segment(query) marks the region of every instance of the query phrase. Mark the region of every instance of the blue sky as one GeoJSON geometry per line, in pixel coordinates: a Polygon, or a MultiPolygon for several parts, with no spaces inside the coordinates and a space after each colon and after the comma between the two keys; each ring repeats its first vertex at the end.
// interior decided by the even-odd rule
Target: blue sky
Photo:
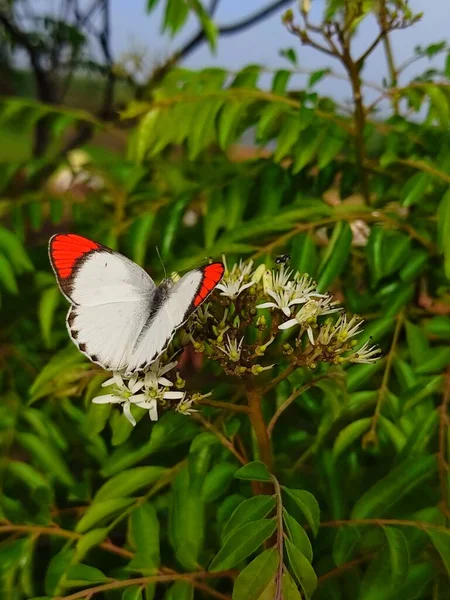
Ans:
{"type": "MultiPolygon", "coordinates": [[[[246,32],[219,39],[217,55],[212,56],[207,45],[202,45],[185,60],[184,65],[195,69],[213,65],[237,70],[250,63],[257,63],[272,69],[288,66],[288,62],[277,54],[280,48],[292,47],[296,49],[300,66],[307,69],[318,69],[324,67],[333,67],[337,72],[342,72],[337,62],[313,49],[301,46],[297,38],[288,33],[281,23],[281,15],[285,9],[281,9],[278,13],[246,32]]],[[[197,27],[196,19],[192,18],[174,40],[161,34],[162,12],[165,1],[161,0],[157,9],[149,15],[145,12],[145,0],[112,0],[112,41],[116,57],[133,46],[133,42],[148,49],[149,62],[161,62],[194,33],[197,27]]],[[[394,32],[391,36],[395,55],[398,65],[410,57],[416,45],[426,45],[439,40],[450,38],[450,0],[410,0],[411,9],[425,12],[423,20],[412,28],[394,32]]],[[[270,0],[221,0],[215,18],[216,22],[222,25],[234,22],[270,3],[270,0]]],[[[380,47],[367,63],[364,78],[379,84],[386,73],[384,53],[380,47]]],[[[342,100],[349,97],[349,88],[345,81],[329,79],[320,84],[320,91],[342,100]]],[[[363,49],[375,34],[376,29],[373,21],[368,20],[362,25],[356,41],[356,49],[363,49]]],[[[424,60],[406,71],[404,81],[428,67],[428,61],[424,60]]],[[[312,0],[311,20],[319,18],[324,4],[323,0],[312,0]]],[[[299,86],[306,78],[298,75],[291,83],[299,86]]],[[[435,59],[435,64],[442,64],[443,56],[435,59]]],[[[297,2],[292,2],[292,7],[296,10],[297,2]]]]}

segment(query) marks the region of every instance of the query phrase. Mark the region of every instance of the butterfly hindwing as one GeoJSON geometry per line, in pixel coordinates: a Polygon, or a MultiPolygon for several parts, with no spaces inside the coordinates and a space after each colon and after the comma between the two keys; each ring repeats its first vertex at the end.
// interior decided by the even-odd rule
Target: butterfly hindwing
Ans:
{"type": "Polygon", "coordinates": [[[132,355],[129,366],[130,371],[140,370],[146,364],[151,364],[167,347],[177,330],[210,294],[222,277],[225,267],[220,263],[215,263],[190,271],[169,289],[165,298],[153,316],[146,324],[132,355]]]}

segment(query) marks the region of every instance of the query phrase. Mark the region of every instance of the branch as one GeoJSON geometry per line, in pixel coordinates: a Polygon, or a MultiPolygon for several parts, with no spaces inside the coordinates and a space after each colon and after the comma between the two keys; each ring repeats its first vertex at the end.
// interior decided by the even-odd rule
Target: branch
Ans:
{"type": "Polygon", "coordinates": [[[243,413],[248,413],[249,411],[248,406],[244,405],[218,401],[206,399],[201,399],[203,400],[199,400],[194,404],[209,406],[234,412],[243,413]]]}
{"type": "Polygon", "coordinates": [[[385,36],[388,32],[388,30],[387,29],[383,29],[378,35],[369,47],[355,62],[356,65],[360,66],[364,61],[372,52],[377,46],[379,43],[385,36]]]}
{"type": "MultiPolygon", "coordinates": [[[[268,17],[279,9],[285,5],[289,4],[292,0],[278,0],[267,6],[258,12],[252,14],[242,20],[232,24],[218,27],[218,36],[224,35],[223,36],[231,35],[247,29],[268,17]]],[[[183,59],[196,49],[206,38],[203,30],[201,30],[179,50],[175,53],[178,60],[183,59]]],[[[209,11],[211,17],[217,6],[217,0],[213,1],[209,11]]]]}

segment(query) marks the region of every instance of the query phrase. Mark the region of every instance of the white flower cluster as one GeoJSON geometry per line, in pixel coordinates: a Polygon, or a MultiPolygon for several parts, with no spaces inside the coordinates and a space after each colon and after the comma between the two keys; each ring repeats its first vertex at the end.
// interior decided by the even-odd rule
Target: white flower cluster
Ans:
{"type": "MultiPolygon", "coordinates": [[[[227,267],[221,282],[217,287],[223,295],[234,301],[243,292],[252,286],[260,286],[256,293],[261,297],[267,296],[267,300],[255,306],[260,309],[268,308],[281,311],[285,319],[277,328],[283,330],[299,326],[306,333],[312,346],[318,343],[325,345],[335,342],[342,344],[355,335],[361,333],[362,320],[358,317],[353,317],[348,321],[346,314],[341,314],[336,321],[330,320],[319,326],[317,321],[319,317],[339,312],[343,310],[330,294],[323,294],[318,292],[314,281],[306,274],[301,274],[282,265],[280,269],[271,270],[260,264],[253,272],[253,260],[245,261],[240,260],[230,271],[227,267]]],[[[380,352],[376,346],[370,346],[368,341],[360,349],[345,357],[345,361],[364,363],[378,360],[380,352]]],[[[221,350],[228,354],[232,360],[239,360],[243,340],[229,340],[221,350]]]]}
{"type": "Polygon", "coordinates": [[[164,376],[177,365],[176,361],[161,365],[161,359],[157,359],[143,374],[134,374],[130,377],[126,377],[123,373],[114,372],[113,377],[104,382],[101,386],[112,389],[109,393],[95,397],[92,402],[98,404],[112,403],[121,405],[125,416],[132,425],[136,426],[136,421],[131,411],[131,404],[148,411],[149,416],[152,421],[158,421],[158,404],[165,404],[167,400],[178,401],[176,408],[178,412],[188,415],[196,411],[192,407],[193,400],[186,397],[186,392],[171,390],[173,383],[164,376]]]}

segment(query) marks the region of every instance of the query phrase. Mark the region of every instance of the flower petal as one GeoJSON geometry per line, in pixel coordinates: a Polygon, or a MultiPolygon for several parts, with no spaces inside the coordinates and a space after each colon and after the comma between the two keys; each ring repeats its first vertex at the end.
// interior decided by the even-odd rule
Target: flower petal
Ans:
{"type": "Polygon", "coordinates": [[[157,381],[158,384],[162,386],[169,387],[173,386],[173,382],[172,382],[164,377],[159,377],[157,381]]]}
{"type": "Polygon", "coordinates": [[[136,425],[136,421],[131,412],[130,403],[129,401],[125,402],[123,408],[123,412],[128,421],[134,426],[136,425]]]}
{"type": "Polygon", "coordinates": [[[123,397],[117,396],[113,394],[106,394],[104,395],[98,396],[92,399],[92,402],[96,404],[118,403],[120,403],[123,401],[123,397]]]}
{"type": "Polygon", "coordinates": [[[135,394],[128,398],[129,402],[136,404],[143,402],[146,400],[146,395],[143,393],[139,393],[141,394],[135,394]]]}
{"type": "Polygon", "coordinates": [[[277,308],[277,304],[276,304],[273,302],[265,302],[265,303],[257,305],[256,304],[256,308],[277,308]]]}
{"type": "Polygon", "coordinates": [[[167,399],[180,399],[184,397],[185,393],[186,392],[176,391],[166,391],[168,392],[164,392],[164,398],[167,399]]]}
{"type": "Polygon", "coordinates": [[[160,369],[158,373],[160,377],[161,376],[163,375],[177,366],[178,362],[177,361],[173,361],[165,365],[160,369]]]}
{"type": "Polygon", "coordinates": [[[116,383],[116,381],[114,377],[111,378],[105,381],[100,385],[103,387],[107,387],[116,383]]]}
{"type": "Polygon", "coordinates": [[[114,382],[119,388],[120,389],[125,389],[126,387],[122,377],[119,372],[114,372],[113,374],[113,378],[114,382]]]}
{"type": "Polygon", "coordinates": [[[286,322],[279,325],[278,328],[283,330],[288,329],[294,326],[299,324],[297,320],[295,319],[291,319],[287,321],[286,322]]]}

